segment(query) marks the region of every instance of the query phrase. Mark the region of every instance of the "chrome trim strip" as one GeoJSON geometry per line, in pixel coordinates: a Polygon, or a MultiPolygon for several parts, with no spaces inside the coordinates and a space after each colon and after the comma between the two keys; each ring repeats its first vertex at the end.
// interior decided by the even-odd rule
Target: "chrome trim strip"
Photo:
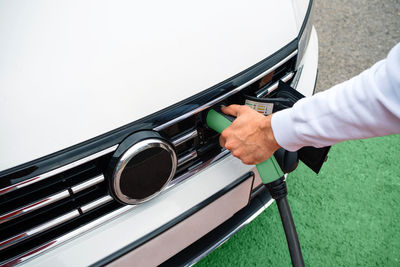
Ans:
{"type": "Polygon", "coordinates": [[[30,237],[45,231],[49,229],[65,222],[79,216],[80,215],[78,211],[74,210],[74,211],[70,212],[52,220],[36,227],[25,232],[12,237],[7,239],[0,242],[0,250],[2,250],[12,245],[14,245],[30,237]]]}
{"type": "Polygon", "coordinates": [[[167,190],[176,185],[180,183],[209,166],[217,161],[231,153],[230,152],[229,150],[224,150],[219,154],[205,162],[199,165],[197,168],[190,170],[182,175],[172,180],[168,185],[165,190],[167,190]]]}
{"type": "Polygon", "coordinates": [[[17,264],[27,260],[38,255],[75,237],[79,235],[83,234],[97,226],[107,222],[112,219],[130,210],[136,206],[125,206],[108,214],[79,228],[78,228],[73,231],[53,240],[41,245],[38,247],[24,253],[14,258],[0,263],[0,266],[5,265],[10,263],[17,264]]]}
{"type": "Polygon", "coordinates": [[[104,181],[105,179],[103,174],[97,176],[96,177],[79,184],[72,187],[71,188],[72,193],[76,194],[77,193],[91,187],[104,181]]]}
{"type": "Polygon", "coordinates": [[[194,138],[198,136],[198,134],[197,130],[194,130],[172,141],[172,142],[175,147],[180,145],[185,142],[194,138]]]}
{"type": "Polygon", "coordinates": [[[219,247],[227,241],[235,234],[240,230],[247,225],[252,221],[259,215],[275,201],[271,198],[268,202],[259,209],[245,221],[243,222],[216,243],[197,257],[193,259],[184,266],[192,266],[198,262],[213,251],[219,247]]]}
{"type": "Polygon", "coordinates": [[[80,215],[78,211],[76,210],[73,211],[68,213],[54,219],[37,227],[36,227],[31,230],[27,231],[27,234],[30,236],[43,232],[47,230],[63,223],[76,217],[80,215]]]}
{"type": "MultiPolygon", "coordinates": [[[[279,82],[280,81],[277,81],[270,86],[264,90],[257,94],[257,98],[258,96],[259,98],[269,94],[278,88],[279,82]]],[[[284,81],[282,82],[286,82],[288,81],[294,76],[294,72],[290,72],[283,76],[280,80],[284,81]]]]}
{"type": "Polygon", "coordinates": [[[51,204],[60,200],[66,198],[70,196],[70,193],[66,190],[61,192],[42,199],[28,205],[12,211],[5,214],[0,215],[0,224],[19,217],[28,213],[34,211],[51,204]]]}
{"type": "Polygon", "coordinates": [[[278,63],[254,78],[230,91],[227,93],[205,104],[174,119],[161,125],[154,128],[153,130],[158,131],[160,131],[172,125],[191,116],[208,108],[216,104],[226,98],[240,91],[257,80],[268,74],[276,69],[288,61],[292,58],[297,55],[298,51],[299,50],[296,50],[293,52],[278,63]]]}
{"type": "Polygon", "coordinates": [[[103,205],[107,203],[112,201],[114,199],[110,196],[109,195],[105,196],[96,200],[85,205],[80,208],[83,214],[95,208],[103,205]]]}
{"type": "MultiPolygon", "coordinates": [[[[37,247],[18,256],[0,263],[0,266],[11,263],[16,264],[23,262],[32,258],[51,249],[52,248],[70,240],[71,239],[83,234],[90,230],[103,224],[127,212],[136,207],[137,206],[132,205],[128,205],[120,208],[80,227],[68,233],[53,240],[43,244],[37,247]]],[[[225,150],[221,152],[221,153],[187,173],[171,181],[168,185],[164,190],[169,190],[174,186],[184,181],[207,167],[208,167],[220,159],[230,154],[230,150],[225,150]]]]}
{"type": "Polygon", "coordinates": [[[302,71],[304,66],[304,64],[302,65],[301,66],[297,68],[296,74],[291,84],[291,87],[295,89],[296,89],[301,76],[302,71]]]}
{"type": "Polygon", "coordinates": [[[39,246],[18,256],[8,260],[0,262],[0,266],[12,264],[17,264],[23,262],[51,249],[52,248],[61,244],[75,237],[85,233],[98,226],[109,221],[110,220],[134,208],[136,206],[125,206],[108,214],[100,218],[70,232],[60,237],[39,246]]]}
{"type": "Polygon", "coordinates": [[[178,164],[177,162],[178,167],[197,157],[197,151],[195,150],[191,152],[190,152],[187,154],[178,159],[178,164]]]}
{"type": "Polygon", "coordinates": [[[97,158],[114,151],[117,149],[118,145],[113,146],[106,149],[91,155],[63,166],[37,176],[18,183],[4,188],[0,189],[0,195],[6,194],[7,193],[27,186],[37,182],[41,181],[65,171],[75,167],[83,164],[97,158]]]}

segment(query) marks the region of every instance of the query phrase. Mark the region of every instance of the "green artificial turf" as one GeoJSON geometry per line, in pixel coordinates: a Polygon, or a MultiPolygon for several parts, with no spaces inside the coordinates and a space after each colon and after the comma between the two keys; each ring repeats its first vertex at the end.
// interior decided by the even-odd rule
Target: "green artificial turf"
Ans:
{"type": "MultiPolygon", "coordinates": [[[[317,176],[302,163],[288,178],[288,196],[302,249],[304,259],[307,266],[400,266],[400,134],[384,137],[346,142],[334,146],[329,154],[329,159],[317,176]]],[[[276,205],[274,202],[270,207],[218,249],[199,262],[195,267],[208,266],[291,266],[290,259],[283,230],[276,205]]]]}

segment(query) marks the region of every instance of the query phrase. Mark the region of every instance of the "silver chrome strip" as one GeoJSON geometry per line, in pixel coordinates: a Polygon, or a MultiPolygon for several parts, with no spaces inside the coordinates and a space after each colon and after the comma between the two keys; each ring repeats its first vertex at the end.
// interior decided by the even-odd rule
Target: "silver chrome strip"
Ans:
{"type": "MultiPolygon", "coordinates": [[[[270,86],[264,90],[257,94],[257,97],[262,97],[269,94],[278,88],[279,82],[280,81],[277,81],[270,86]]],[[[280,80],[284,81],[282,82],[286,82],[288,81],[294,76],[294,72],[290,72],[283,76],[280,80]]]]}
{"type": "Polygon", "coordinates": [[[69,192],[66,190],[61,192],[42,199],[28,205],[12,211],[5,214],[0,215],[0,224],[19,217],[28,213],[39,209],[45,206],[49,205],[62,199],[66,198],[70,196],[69,192]]]}
{"type": "Polygon", "coordinates": [[[219,247],[227,241],[235,234],[240,230],[251,222],[267,208],[272,204],[274,200],[270,199],[269,201],[254,213],[246,220],[239,225],[216,243],[214,244],[201,254],[186,264],[185,266],[192,266],[198,262],[213,251],[219,247]]]}
{"type": "Polygon", "coordinates": [[[125,206],[106,215],[81,227],[53,240],[43,244],[14,258],[1,262],[0,261],[0,266],[7,265],[11,263],[16,264],[23,262],[32,258],[38,255],[75,237],[85,233],[98,226],[109,221],[110,220],[118,216],[119,216],[135,207],[136,206],[125,206]]]}
{"type": "Polygon", "coordinates": [[[105,196],[96,200],[85,205],[80,208],[83,214],[95,208],[103,205],[107,203],[112,201],[114,199],[110,196],[109,195],[105,196]]]}
{"type": "Polygon", "coordinates": [[[75,167],[83,164],[104,155],[114,151],[117,149],[118,145],[113,146],[106,149],[91,155],[58,168],[29,179],[10,186],[0,189],[0,195],[6,194],[7,193],[24,187],[43,180],[75,167]]]}
{"type": "Polygon", "coordinates": [[[24,240],[29,237],[33,236],[65,222],[79,216],[80,215],[78,211],[74,210],[75,211],[70,212],[52,220],[36,227],[25,232],[12,237],[7,239],[7,240],[0,241],[0,250],[2,250],[10,246],[20,242],[24,240]]]}
{"type": "Polygon", "coordinates": [[[304,67],[304,64],[302,65],[297,69],[295,77],[294,77],[292,82],[291,85],[292,88],[296,89],[301,76],[302,71],[304,67]]]}
{"type": "Polygon", "coordinates": [[[71,187],[71,189],[72,193],[76,194],[77,193],[91,187],[104,181],[105,179],[103,174],[96,176],[96,177],[79,184],[75,186],[71,187]]]}
{"type": "Polygon", "coordinates": [[[194,138],[197,137],[198,133],[197,130],[193,130],[195,131],[192,131],[172,141],[172,142],[175,147],[180,145],[185,142],[194,138]]]}
{"type": "Polygon", "coordinates": [[[197,151],[195,150],[191,152],[190,152],[182,157],[178,159],[178,164],[177,162],[178,167],[197,157],[197,151]]]}
{"type": "Polygon", "coordinates": [[[215,162],[229,154],[230,154],[230,151],[228,150],[224,150],[219,154],[205,162],[199,165],[197,168],[190,170],[182,175],[172,180],[168,185],[165,190],[166,190],[182,182],[192,176],[196,173],[199,172],[205,168],[209,166],[215,162]]]}
{"type": "Polygon", "coordinates": [[[76,217],[80,215],[78,211],[76,210],[73,211],[66,214],[56,218],[50,221],[32,229],[26,232],[30,236],[43,232],[47,230],[63,223],[76,217]]]}
{"type": "Polygon", "coordinates": [[[153,130],[158,131],[163,130],[163,129],[168,127],[197,113],[202,111],[216,104],[226,98],[240,91],[244,88],[253,83],[257,80],[270,73],[288,61],[296,55],[297,55],[298,51],[296,50],[293,52],[278,63],[254,78],[241,85],[221,96],[199,107],[180,116],[174,119],[154,128],[153,130]]]}

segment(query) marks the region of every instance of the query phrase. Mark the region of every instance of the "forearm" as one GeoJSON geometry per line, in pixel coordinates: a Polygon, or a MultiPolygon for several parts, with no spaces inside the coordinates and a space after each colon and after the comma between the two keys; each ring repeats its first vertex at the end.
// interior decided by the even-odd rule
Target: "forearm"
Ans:
{"type": "Polygon", "coordinates": [[[272,128],[278,144],[287,149],[293,151],[305,146],[312,146],[319,147],[331,145],[349,139],[358,139],[376,136],[380,136],[400,132],[400,45],[397,45],[391,52],[386,60],[379,62],[372,67],[352,79],[312,97],[300,100],[294,107],[277,113],[272,116],[272,128]]]}

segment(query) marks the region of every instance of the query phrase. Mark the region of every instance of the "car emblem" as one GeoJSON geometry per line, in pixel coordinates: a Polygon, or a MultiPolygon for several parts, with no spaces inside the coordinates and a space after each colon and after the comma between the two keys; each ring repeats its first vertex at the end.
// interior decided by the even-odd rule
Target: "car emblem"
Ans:
{"type": "Polygon", "coordinates": [[[114,154],[111,165],[111,186],[114,197],[119,201],[125,204],[135,205],[149,200],[156,196],[164,189],[175,174],[177,165],[177,157],[173,146],[156,132],[150,131],[141,131],[133,134],[122,142],[114,154]]]}

